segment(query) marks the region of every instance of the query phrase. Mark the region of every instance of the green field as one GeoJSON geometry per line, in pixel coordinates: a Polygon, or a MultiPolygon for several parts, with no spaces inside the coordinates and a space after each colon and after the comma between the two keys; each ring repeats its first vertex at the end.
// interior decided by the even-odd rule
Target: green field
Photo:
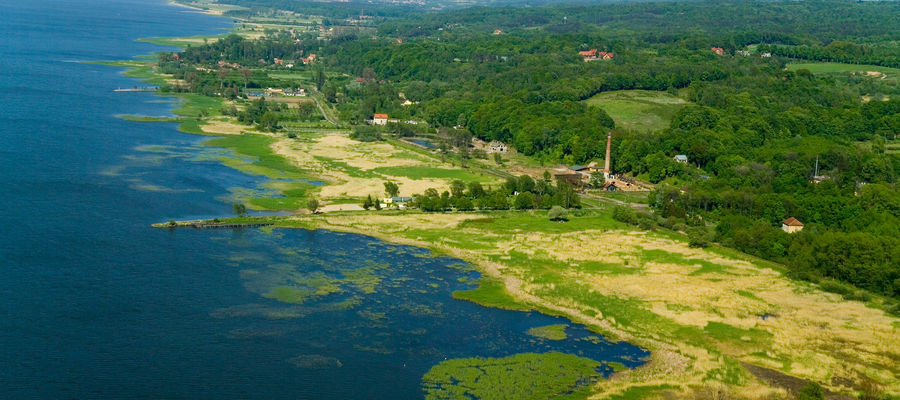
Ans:
{"type": "Polygon", "coordinates": [[[785,68],[790,71],[796,71],[802,69],[806,69],[813,73],[837,73],[860,72],[865,72],[870,71],[879,72],[889,77],[896,77],[900,76],[900,69],[871,65],[846,64],[842,63],[790,63],[785,68]]]}
{"type": "Polygon", "coordinates": [[[660,130],[667,127],[673,116],[688,102],[680,98],[664,92],[637,90],[626,90],[601,93],[587,100],[587,104],[601,108],[615,121],[617,127],[635,131],[651,132],[660,130]]]}

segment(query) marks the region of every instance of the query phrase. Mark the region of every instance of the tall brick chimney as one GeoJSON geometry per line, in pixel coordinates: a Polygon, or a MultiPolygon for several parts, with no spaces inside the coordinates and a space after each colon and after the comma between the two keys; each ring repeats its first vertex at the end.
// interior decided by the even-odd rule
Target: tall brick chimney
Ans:
{"type": "Polygon", "coordinates": [[[605,166],[604,171],[608,177],[611,171],[610,167],[611,153],[611,132],[609,132],[607,141],[605,159],[605,166]]]}

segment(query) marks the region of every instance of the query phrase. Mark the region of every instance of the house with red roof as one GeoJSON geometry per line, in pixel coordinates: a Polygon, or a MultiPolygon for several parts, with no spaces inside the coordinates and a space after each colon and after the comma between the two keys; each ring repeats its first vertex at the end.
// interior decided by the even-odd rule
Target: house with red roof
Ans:
{"type": "Polygon", "coordinates": [[[783,221],[782,228],[783,231],[790,234],[801,231],[804,227],[804,224],[795,218],[794,217],[790,217],[783,221]]]}
{"type": "Polygon", "coordinates": [[[579,55],[583,57],[584,61],[589,61],[598,59],[598,53],[597,49],[589,49],[591,50],[583,51],[579,51],[579,55]]]}
{"type": "Polygon", "coordinates": [[[385,125],[388,121],[388,114],[374,114],[373,117],[372,123],[375,125],[385,125]]]}
{"type": "Polygon", "coordinates": [[[717,55],[721,56],[724,55],[724,49],[719,47],[714,47],[710,49],[713,52],[717,55]]]}

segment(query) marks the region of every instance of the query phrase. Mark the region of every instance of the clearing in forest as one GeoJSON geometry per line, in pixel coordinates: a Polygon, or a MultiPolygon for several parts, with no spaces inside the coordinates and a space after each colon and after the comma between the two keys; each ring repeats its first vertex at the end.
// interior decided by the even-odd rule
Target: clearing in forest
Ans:
{"type": "Polygon", "coordinates": [[[629,130],[648,132],[656,131],[666,128],[675,114],[689,102],[665,92],[641,90],[609,91],[596,95],[586,101],[589,105],[601,108],[615,121],[617,127],[629,130]]]}
{"type": "Polygon", "coordinates": [[[848,64],[842,63],[790,63],[785,68],[790,71],[796,71],[801,69],[805,69],[815,74],[820,73],[835,73],[839,74],[850,73],[858,73],[877,78],[893,78],[900,77],[900,69],[871,65],[848,64]]]}

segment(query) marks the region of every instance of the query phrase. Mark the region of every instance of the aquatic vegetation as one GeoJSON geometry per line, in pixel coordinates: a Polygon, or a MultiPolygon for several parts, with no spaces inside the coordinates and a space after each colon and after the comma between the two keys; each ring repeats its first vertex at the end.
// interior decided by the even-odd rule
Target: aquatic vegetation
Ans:
{"type": "Polygon", "coordinates": [[[552,352],[543,354],[525,353],[503,358],[465,358],[445,361],[433,367],[422,379],[427,399],[533,399],[564,398],[556,396],[565,396],[571,398],[584,398],[589,394],[591,384],[603,378],[598,371],[600,362],[569,354],[552,352]]]}
{"type": "Polygon", "coordinates": [[[339,368],[343,366],[343,365],[337,358],[324,356],[316,354],[311,354],[309,355],[299,355],[289,359],[286,361],[299,368],[312,369],[318,369],[339,368]]]}
{"type": "Polygon", "coordinates": [[[567,336],[565,329],[569,326],[565,324],[557,324],[555,325],[551,325],[531,328],[526,331],[528,335],[549,340],[565,340],[567,336]]]}
{"type": "Polygon", "coordinates": [[[263,297],[274,299],[286,303],[301,304],[314,295],[314,291],[307,289],[288,286],[278,286],[271,289],[270,291],[263,295],[263,297]]]}

